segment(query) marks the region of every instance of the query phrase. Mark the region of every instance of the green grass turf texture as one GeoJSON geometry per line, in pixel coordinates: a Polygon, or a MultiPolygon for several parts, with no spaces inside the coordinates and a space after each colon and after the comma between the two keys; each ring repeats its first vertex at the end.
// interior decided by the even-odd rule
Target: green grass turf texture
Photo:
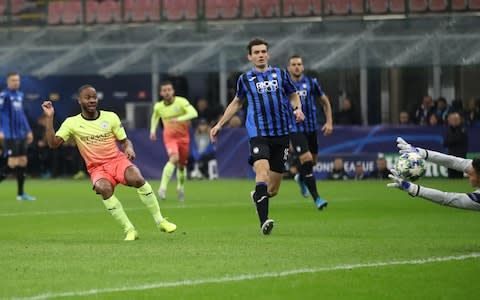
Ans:
{"type": "MultiPolygon", "coordinates": [[[[270,200],[270,217],[277,221],[271,236],[264,236],[260,233],[257,217],[248,194],[255,184],[250,180],[188,181],[186,188],[186,203],[176,201],[174,181],[170,183],[167,200],[160,202],[163,214],[178,225],[178,231],[172,234],[159,233],[149,213],[137,196],[135,189],[119,186],[115,192],[142,238],[134,242],[123,242],[123,231],[105,209],[99,197],[92,192],[90,181],[50,180],[27,180],[26,191],[37,197],[35,202],[15,201],[16,183],[12,179],[0,184],[0,298],[30,297],[48,293],[81,292],[94,289],[128,288],[124,291],[92,293],[85,298],[108,299],[384,299],[479,299],[480,258],[415,265],[396,265],[346,270],[334,270],[249,280],[128,290],[132,287],[190,280],[202,280],[313,268],[327,268],[341,265],[397,261],[480,253],[480,213],[444,207],[408,195],[400,190],[386,188],[387,181],[369,181],[317,182],[322,196],[330,201],[326,211],[316,211],[312,201],[301,197],[294,181],[283,181],[279,196],[270,200]]],[[[449,191],[472,192],[467,180],[422,180],[418,183],[449,191]]],[[[151,181],[154,190],[158,189],[158,182],[151,181]]]]}

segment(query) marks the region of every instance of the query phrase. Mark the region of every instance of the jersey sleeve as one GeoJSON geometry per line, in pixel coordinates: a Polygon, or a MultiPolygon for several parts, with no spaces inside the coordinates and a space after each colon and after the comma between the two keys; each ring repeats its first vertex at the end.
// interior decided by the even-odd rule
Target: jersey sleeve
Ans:
{"type": "Polygon", "coordinates": [[[61,125],[55,135],[61,138],[66,142],[67,141],[71,138],[73,134],[72,129],[72,120],[73,119],[67,118],[61,125]]]}
{"type": "Polygon", "coordinates": [[[244,99],[246,96],[245,85],[244,78],[246,77],[245,73],[238,78],[237,83],[236,93],[235,96],[241,99],[244,99]]]}
{"type": "Polygon", "coordinates": [[[281,70],[282,78],[282,87],[286,95],[288,96],[296,92],[297,90],[289,74],[285,70],[281,70]]]}
{"type": "Polygon", "coordinates": [[[114,113],[112,113],[112,131],[117,139],[118,141],[125,140],[127,137],[127,135],[118,115],[114,113]]]}
{"type": "Polygon", "coordinates": [[[465,193],[461,193],[445,192],[438,190],[421,186],[419,186],[418,195],[423,198],[429,200],[438,204],[457,208],[471,210],[480,210],[480,203],[474,200],[478,198],[472,198],[472,195],[478,196],[478,193],[471,193],[469,194],[465,193]]]}
{"type": "Polygon", "coordinates": [[[313,78],[312,83],[312,88],[313,94],[319,97],[321,97],[325,95],[324,91],[323,90],[319,84],[317,79],[315,78],[313,78]]]}
{"type": "Polygon", "coordinates": [[[180,102],[182,107],[185,112],[184,114],[178,117],[177,118],[178,121],[185,121],[193,119],[197,117],[198,116],[198,112],[197,111],[190,103],[187,99],[183,98],[182,97],[180,102]]]}

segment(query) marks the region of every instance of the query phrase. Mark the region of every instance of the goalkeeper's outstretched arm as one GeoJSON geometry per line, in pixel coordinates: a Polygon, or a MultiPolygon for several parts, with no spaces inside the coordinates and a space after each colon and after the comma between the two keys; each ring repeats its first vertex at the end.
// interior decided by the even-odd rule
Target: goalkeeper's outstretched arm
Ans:
{"type": "Polygon", "coordinates": [[[472,166],[472,159],[466,159],[450,155],[445,154],[431,150],[415,147],[406,142],[403,138],[399,137],[396,139],[398,149],[401,154],[409,152],[416,152],[422,157],[427,160],[446,167],[452,169],[462,172],[468,173],[468,172],[472,166]]]}
{"type": "Polygon", "coordinates": [[[480,189],[475,192],[467,194],[468,193],[461,193],[445,192],[435,189],[425,187],[421,186],[418,186],[418,196],[436,203],[442,205],[463,209],[472,210],[480,210],[480,189]]]}
{"type": "Polygon", "coordinates": [[[425,159],[448,168],[467,173],[472,165],[472,159],[466,159],[450,155],[445,154],[431,150],[424,149],[425,153],[425,159]]]}

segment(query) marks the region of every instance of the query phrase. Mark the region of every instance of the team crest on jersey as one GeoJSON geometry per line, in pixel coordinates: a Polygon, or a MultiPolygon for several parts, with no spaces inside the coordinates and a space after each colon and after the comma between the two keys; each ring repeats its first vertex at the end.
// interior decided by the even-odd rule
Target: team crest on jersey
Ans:
{"type": "Polygon", "coordinates": [[[302,85],[305,90],[307,88],[307,84],[306,83],[302,83],[304,84],[302,85]]]}
{"type": "Polygon", "coordinates": [[[101,128],[106,129],[110,126],[109,125],[108,122],[104,121],[100,124],[100,126],[101,128]]]}
{"type": "Polygon", "coordinates": [[[277,78],[277,74],[275,73],[273,73],[272,76],[272,78],[276,79],[277,78]]]}

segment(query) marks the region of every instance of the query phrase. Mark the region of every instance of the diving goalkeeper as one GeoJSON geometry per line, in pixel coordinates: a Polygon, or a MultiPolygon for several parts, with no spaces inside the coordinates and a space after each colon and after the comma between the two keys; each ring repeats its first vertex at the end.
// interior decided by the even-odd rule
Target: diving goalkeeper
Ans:
{"type": "Polygon", "coordinates": [[[395,182],[387,184],[388,187],[396,187],[407,192],[412,196],[418,196],[436,203],[442,205],[458,208],[472,210],[480,210],[480,156],[472,159],[466,159],[444,154],[434,151],[415,147],[409,144],[403,138],[397,137],[397,144],[400,154],[411,152],[416,152],[423,158],[427,160],[446,167],[452,169],[463,172],[467,174],[472,187],[478,189],[471,193],[460,193],[446,192],[421,186],[402,179],[393,168],[389,177],[395,182]]]}

